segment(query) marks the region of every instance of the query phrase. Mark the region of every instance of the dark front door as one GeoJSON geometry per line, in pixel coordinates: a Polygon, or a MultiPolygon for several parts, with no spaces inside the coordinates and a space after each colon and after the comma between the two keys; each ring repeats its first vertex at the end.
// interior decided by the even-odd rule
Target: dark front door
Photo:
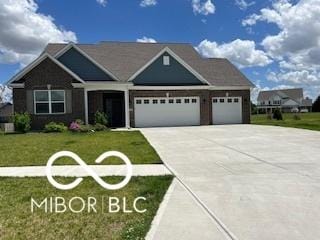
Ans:
{"type": "Polygon", "coordinates": [[[108,118],[109,126],[112,127],[124,127],[125,125],[125,111],[124,98],[124,94],[121,92],[117,93],[105,93],[104,96],[104,105],[105,113],[107,114],[108,118]]]}

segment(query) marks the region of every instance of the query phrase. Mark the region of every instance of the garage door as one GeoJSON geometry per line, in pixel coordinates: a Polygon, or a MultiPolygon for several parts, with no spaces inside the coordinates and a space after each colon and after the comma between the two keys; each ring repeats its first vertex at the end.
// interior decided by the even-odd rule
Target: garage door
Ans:
{"type": "Polygon", "coordinates": [[[213,124],[233,124],[242,123],[242,101],[241,97],[221,97],[219,98],[213,98],[212,101],[212,114],[213,124]]]}
{"type": "Polygon", "coordinates": [[[170,126],[200,125],[200,101],[199,97],[178,97],[172,98],[134,98],[134,104],[135,126],[138,127],[147,127],[170,126]]]}

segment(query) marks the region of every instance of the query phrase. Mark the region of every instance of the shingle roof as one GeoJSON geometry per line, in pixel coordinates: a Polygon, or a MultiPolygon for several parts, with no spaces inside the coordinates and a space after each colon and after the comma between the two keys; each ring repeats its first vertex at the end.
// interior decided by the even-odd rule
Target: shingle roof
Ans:
{"type": "Polygon", "coordinates": [[[265,101],[269,100],[269,98],[276,94],[283,98],[287,96],[288,97],[296,101],[300,102],[301,99],[303,99],[303,89],[301,88],[295,88],[291,89],[284,89],[274,90],[264,91],[260,91],[258,97],[258,101],[265,101]]]}
{"type": "MultiPolygon", "coordinates": [[[[163,49],[167,46],[169,48],[201,75],[212,85],[217,86],[254,86],[239,70],[226,59],[220,59],[216,58],[208,59],[202,58],[192,46],[192,45],[184,43],[148,43],[126,42],[103,42],[96,44],[75,44],[97,62],[112,73],[121,81],[126,81],[137,71],[147,63],[163,49]]],[[[49,54],[54,55],[67,45],[65,44],[48,44],[45,50],[49,54]]]]}

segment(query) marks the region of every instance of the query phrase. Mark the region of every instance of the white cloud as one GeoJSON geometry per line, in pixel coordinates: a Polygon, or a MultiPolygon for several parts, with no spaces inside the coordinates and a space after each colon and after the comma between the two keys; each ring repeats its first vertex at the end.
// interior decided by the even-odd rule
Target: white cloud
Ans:
{"type": "Polygon", "coordinates": [[[196,48],[201,55],[205,57],[221,57],[226,58],[233,62],[239,67],[264,66],[269,65],[272,61],[268,57],[264,51],[256,49],[255,41],[243,40],[237,39],[233,41],[228,43],[224,43],[220,45],[216,42],[211,42],[206,39],[201,42],[196,48]]]}
{"type": "Polygon", "coordinates": [[[270,56],[281,60],[286,57],[295,64],[304,63],[308,65],[312,64],[320,66],[320,4],[320,0],[301,0],[295,5],[287,0],[278,0],[272,4],[272,8],[264,8],[260,10],[260,14],[254,14],[250,16],[241,23],[245,26],[254,25],[259,21],[263,21],[276,24],[278,26],[279,30],[278,34],[267,36],[261,43],[270,56]]]}
{"type": "Polygon", "coordinates": [[[320,85],[320,74],[315,71],[313,72],[305,70],[301,70],[303,71],[285,71],[277,73],[273,72],[271,72],[267,75],[267,79],[274,82],[281,82],[299,85],[303,84],[308,85],[320,85]]]}
{"type": "Polygon", "coordinates": [[[235,4],[242,10],[245,10],[249,7],[255,4],[255,3],[254,1],[250,2],[248,2],[245,0],[235,0],[235,4]]]}
{"type": "Polygon", "coordinates": [[[38,55],[43,49],[48,42],[66,42],[71,41],[76,42],[77,40],[75,33],[64,29],[55,25],[54,20],[51,16],[42,14],[38,12],[38,5],[32,0],[2,0],[0,6],[0,63],[6,64],[11,63],[9,64],[19,63],[22,65],[26,65],[38,55]]]}
{"type": "Polygon", "coordinates": [[[157,41],[155,39],[146,37],[147,36],[143,36],[145,37],[139,38],[135,41],[142,43],[156,43],[157,41]]]}
{"type": "Polygon", "coordinates": [[[96,0],[98,4],[99,4],[104,7],[107,5],[107,0],[96,0]]]}
{"type": "Polygon", "coordinates": [[[208,0],[201,2],[201,0],[192,0],[192,6],[194,14],[200,14],[205,15],[214,14],[215,12],[215,7],[211,0],[208,0]]]}
{"type": "Polygon", "coordinates": [[[157,0],[143,0],[140,2],[140,6],[143,7],[155,6],[157,4],[157,0]]]}
{"type": "Polygon", "coordinates": [[[1,84],[0,85],[0,103],[11,102],[12,102],[12,90],[6,86],[1,84]]]}

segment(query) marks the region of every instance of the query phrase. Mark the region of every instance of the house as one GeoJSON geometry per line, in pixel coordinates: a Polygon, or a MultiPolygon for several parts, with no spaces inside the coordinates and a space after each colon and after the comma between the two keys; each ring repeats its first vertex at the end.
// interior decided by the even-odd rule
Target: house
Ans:
{"type": "Polygon", "coordinates": [[[9,122],[11,117],[12,117],[13,113],[13,107],[11,103],[0,103],[0,123],[2,123],[9,122]]]}
{"type": "Polygon", "coordinates": [[[94,113],[99,110],[107,113],[111,127],[141,127],[199,125],[241,123],[250,123],[250,89],[254,86],[241,72],[226,59],[210,58],[202,58],[190,44],[178,43],[147,43],[125,42],[101,42],[97,44],[48,44],[40,56],[10,80],[9,84],[13,89],[13,103],[15,112],[28,111],[31,115],[33,129],[40,129],[50,121],[69,123],[76,119],[82,119],[87,123],[94,123],[94,113]]]}
{"type": "Polygon", "coordinates": [[[275,109],[278,108],[285,112],[290,112],[296,109],[300,110],[302,109],[306,109],[311,112],[312,104],[312,99],[304,98],[303,93],[303,88],[294,88],[292,89],[285,89],[265,91],[260,91],[258,96],[257,103],[257,108],[259,112],[271,112],[275,109]]]}

